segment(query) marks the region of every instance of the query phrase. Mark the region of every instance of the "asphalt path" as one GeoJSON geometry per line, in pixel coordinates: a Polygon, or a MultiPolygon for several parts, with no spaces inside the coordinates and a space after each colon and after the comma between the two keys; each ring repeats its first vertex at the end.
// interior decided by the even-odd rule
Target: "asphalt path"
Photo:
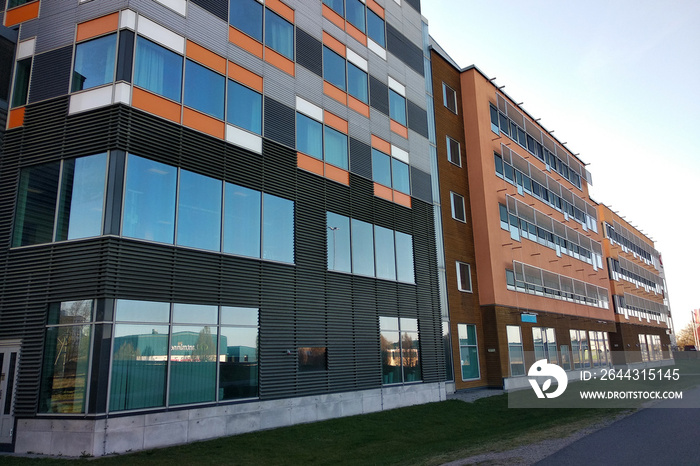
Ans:
{"type": "Polygon", "coordinates": [[[652,407],[643,409],[585,437],[534,464],[541,466],[560,465],[572,466],[584,465],[700,465],[700,388],[684,391],[683,408],[665,407],[672,404],[668,401],[661,402],[652,407]]]}

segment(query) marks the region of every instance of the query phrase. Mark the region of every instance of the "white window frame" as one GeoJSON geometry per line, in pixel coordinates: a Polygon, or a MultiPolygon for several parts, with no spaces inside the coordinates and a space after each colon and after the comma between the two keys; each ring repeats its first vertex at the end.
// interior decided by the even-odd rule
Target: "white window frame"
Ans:
{"type": "Polygon", "coordinates": [[[473,291],[473,286],[471,276],[471,268],[469,263],[461,262],[456,260],[457,284],[458,290],[463,292],[472,293],[473,291]],[[462,266],[466,266],[466,273],[468,277],[469,289],[462,288],[462,279],[463,277],[462,266]]]}
{"type": "Polygon", "coordinates": [[[452,218],[463,223],[466,223],[466,211],[464,201],[464,196],[458,194],[454,192],[450,191],[451,206],[451,210],[452,218]],[[463,215],[464,213],[464,218],[459,218],[456,216],[455,203],[457,197],[461,203],[462,209],[463,215]]]}
{"type": "Polygon", "coordinates": [[[447,155],[448,161],[454,165],[460,167],[462,166],[461,161],[461,144],[456,140],[446,135],[447,155]],[[457,144],[457,162],[454,161],[452,156],[453,154],[451,148],[451,141],[457,144]]]}
{"type": "Polygon", "coordinates": [[[449,86],[444,82],[442,83],[443,97],[443,103],[446,108],[455,114],[458,114],[457,100],[457,96],[456,91],[449,86]],[[452,92],[451,97],[452,95],[452,102],[454,109],[448,105],[448,88],[452,92]]]}

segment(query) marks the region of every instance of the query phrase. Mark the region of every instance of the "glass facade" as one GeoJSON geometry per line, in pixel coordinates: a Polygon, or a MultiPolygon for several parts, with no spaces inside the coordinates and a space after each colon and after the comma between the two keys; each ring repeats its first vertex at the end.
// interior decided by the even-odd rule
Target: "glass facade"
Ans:
{"type": "Polygon", "coordinates": [[[368,7],[367,12],[367,33],[370,39],[371,39],[375,42],[382,47],[386,47],[385,30],[385,24],[383,19],[368,7]]]}
{"type": "Polygon", "coordinates": [[[140,36],[137,40],[135,60],[134,79],[134,84],[156,94],[178,102],[181,102],[183,57],[140,36]]]}
{"type": "Polygon", "coordinates": [[[290,60],[294,61],[294,26],[283,18],[270,10],[266,8],[265,15],[265,44],[272,49],[290,60]]]}
{"type": "Polygon", "coordinates": [[[415,382],[421,381],[420,345],[417,319],[379,316],[380,340],[382,364],[382,384],[391,384],[415,382]]]}
{"type": "Polygon", "coordinates": [[[341,90],[346,90],[346,63],[345,58],[339,55],[329,48],[324,46],[323,49],[323,76],[325,80],[341,90]]]}
{"type": "Polygon", "coordinates": [[[259,93],[232,80],[228,80],[227,121],[233,125],[237,126],[257,134],[262,134],[262,95],[259,93]]]}
{"type": "Polygon", "coordinates": [[[184,105],[219,119],[224,119],[225,86],[226,78],[219,74],[191,60],[185,60],[184,105]]]}
{"type": "Polygon", "coordinates": [[[17,61],[15,69],[15,76],[12,97],[11,106],[12,108],[26,105],[27,101],[32,64],[32,58],[30,57],[17,61]]]}
{"type": "Polygon", "coordinates": [[[77,44],[75,50],[75,58],[73,70],[71,89],[74,92],[80,90],[87,89],[113,82],[114,76],[117,41],[117,34],[111,34],[102,37],[77,44]]]}
{"type": "Polygon", "coordinates": [[[389,91],[389,96],[390,118],[404,126],[406,126],[407,122],[406,109],[406,99],[391,88],[389,91]]]}
{"type": "Polygon", "coordinates": [[[229,1],[229,21],[230,25],[238,29],[260,42],[262,42],[263,30],[263,8],[262,4],[255,0],[237,0],[235,1],[229,1]]]}
{"type": "Polygon", "coordinates": [[[518,376],[525,375],[525,366],[523,346],[520,326],[509,326],[506,326],[509,353],[510,375],[513,376],[518,376]]]}
{"type": "Polygon", "coordinates": [[[353,64],[349,62],[347,64],[347,68],[348,94],[365,103],[368,103],[368,77],[367,73],[353,64]]]}

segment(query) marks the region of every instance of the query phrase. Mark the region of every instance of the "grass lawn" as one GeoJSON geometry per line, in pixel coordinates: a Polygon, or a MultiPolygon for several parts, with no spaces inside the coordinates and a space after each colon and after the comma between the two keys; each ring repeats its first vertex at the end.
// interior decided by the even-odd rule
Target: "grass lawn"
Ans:
{"type": "Polygon", "coordinates": [[[81,463],[89,460],[91,465],[151,465],[230,464],[253,465],[343,465],[437,464],[488,451],[501,450],[547,438],[560,437],[585,426],[620,413],[620,409],[507,409],[507,394],[480,399],[471,404],[454,400],[271,430],[114,457],[85,460],[63,460],[22,458],[2,456],[0,461],[4,466],[39,464],[49,466],[81,463]]]}

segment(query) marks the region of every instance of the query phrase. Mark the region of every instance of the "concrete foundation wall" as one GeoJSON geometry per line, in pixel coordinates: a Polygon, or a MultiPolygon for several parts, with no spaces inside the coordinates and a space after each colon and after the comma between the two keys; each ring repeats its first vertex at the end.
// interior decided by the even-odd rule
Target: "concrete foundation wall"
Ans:
{"type": "Polygon", "coordinates": [[[407,406],[446,400],[446,388],[444,383],[431,383],[388,387],[378,389],[229,405],[127,416],[95,420],[38,418],[40,419],[18,419],[15,452],[67,456],[97,456],[163,447],[255,431],[387,410],[407,406]]]}

